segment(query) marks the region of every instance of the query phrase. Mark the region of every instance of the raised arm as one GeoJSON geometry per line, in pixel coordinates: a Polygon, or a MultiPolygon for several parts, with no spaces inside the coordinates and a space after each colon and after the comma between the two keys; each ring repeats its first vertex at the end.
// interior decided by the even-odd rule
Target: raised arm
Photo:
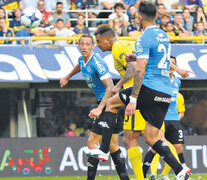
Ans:
{"type": "Polygon", "coordinates": [[[60,86],[61,88],[68,84],[68,82],[71,77],[79,72],[80,72],[80,66],[78,63],[74,68],[69,74],[62,78],[61,78],[60,82],[60,86]]]}

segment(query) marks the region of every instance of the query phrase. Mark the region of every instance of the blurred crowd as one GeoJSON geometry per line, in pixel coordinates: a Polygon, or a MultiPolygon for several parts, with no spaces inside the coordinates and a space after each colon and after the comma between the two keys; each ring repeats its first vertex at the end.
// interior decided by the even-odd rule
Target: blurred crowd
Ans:
{"type": "MultiPolygon", "coordinates": [[[[142,30],[138,16],[138,11],[139,3],[143,0],[14,0],[10,1],[6,0],[11,3],[0,3],[0,37],[9,37],[48,36],[58,36],[67,37],[78,36],[84,34],[89,34],[93,35],[93,30],[90,30],[101,24],[107,24],[115,30],[119,36],[129,36],[136,37],[141,34],[142,30]],[[42,20],[39,27],[32,29],[26,28],[21,25],[20,18],[23,10],[26,8],[31,6],[39,9],[42,14],[42,20]],[[87,14],[82,10],[91,10],[87,14]],[[111,11],[103,12],[99,10],[109,10],[111,11]],[[87,17],[89,23],[85,23],[87,17]],[[72,11],[74,10],[80,10],[78,11],[72,11]]],[[[173,37],[177,36],[181,37],[194,36],[200,36],[202,37],[207,36],[207,13],[207,0],[151,0],[157,6],[157,14],[156,25],[165,31],[166,31],[169,37],[173,37]]],[[[55,41],[45,40],[37,41],[33,41],[33,45],[42,45],[46,44],[65,45],[71,43],[70,41],[62,40],[55,41]]],[[[18,44],[25,45],[29,43],[23,40],[15,42],[3,40],[0,40],[0,44],[18,44]]]]}

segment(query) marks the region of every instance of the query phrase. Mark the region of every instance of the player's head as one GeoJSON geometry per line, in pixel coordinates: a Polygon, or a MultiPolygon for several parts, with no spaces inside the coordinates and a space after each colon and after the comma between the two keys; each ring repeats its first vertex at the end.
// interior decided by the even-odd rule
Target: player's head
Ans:
{"type": "MultiPolygon", "coordinates": [[[[176,57],[172,56],[170,56],[170,63],[176,65],[177,65],[176,57]]],[[[173,68],[170,68],[170,74],[173,74],[174,71],[173,68]]]]}
{"type": "Polygon", "coordinates": [[[89,35],[85,34],[80,37],[78,46],[79,46],[81,53],[84,59],[89,60],[90,57],[93,51],[94,46],[93,42],[93,38],[89,35]]]}
{"type": "Polygon", "coordinates": [[[103,50],[101,51],[107,51],[112,49],[113,43],[117,40],[117,36],[113,29],[111,28],[107,25],[100,25],[102,26],[98,26],[98,27],[94,34],[95,34],[97,43],[97,46],[101,49],[103,50]]]}
{"type": "Polygon", "coordinates": [[[156,9],[155,5],[150,2],[146,1],[142,1],[139,6],[139,18],[141,23],[146,22],[144,21],[149,22],[153,22],[155,21],[156,13],[156,9]]]}

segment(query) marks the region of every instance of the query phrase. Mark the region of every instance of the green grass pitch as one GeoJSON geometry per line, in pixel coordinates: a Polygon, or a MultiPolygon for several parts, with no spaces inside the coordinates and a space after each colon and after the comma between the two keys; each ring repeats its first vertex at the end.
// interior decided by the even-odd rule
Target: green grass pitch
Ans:
{"type": "MultiPolygon", "coordinates": [[[[86,176],[68,176],[56,177],[52,176],[50,177],[46,176],[48,177],[10,177],[0,178],[0,180],[86,180],[86,176]]],[[[97,175],[96,180],[119,180],[119,177],[116,175],[106,175],[108,176],[97,175]]],[[[207,180],[207,174],[192,174],[189,179],[190,180],[207,180]]],[[[135,180],[134,176],[132,175],[130,175],[130,180],[135,180]]],[[[170,175],[171,180],[175,180],[174,176],[172,175],[170,175]]],[[[158,180],[160,179],[159,176],[157,178],[158,180]]]]}

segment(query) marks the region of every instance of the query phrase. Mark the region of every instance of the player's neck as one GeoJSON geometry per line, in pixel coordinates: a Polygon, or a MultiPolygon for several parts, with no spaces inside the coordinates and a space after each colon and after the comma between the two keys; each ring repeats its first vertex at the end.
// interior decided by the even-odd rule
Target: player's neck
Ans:
{"type": "Polygon", "coordinates": [[[143,21],[142,23],[144,31],[147,27],[149,27],[155,25],[155,21],[143,21]]]}
{"type": "Polygon", "coordinates": [[[93,51],[89,56],[85,57],[83,57],[84,61],[84,63],[87,63],[88,61],[91,57],[93,53],[93,51]]]}

